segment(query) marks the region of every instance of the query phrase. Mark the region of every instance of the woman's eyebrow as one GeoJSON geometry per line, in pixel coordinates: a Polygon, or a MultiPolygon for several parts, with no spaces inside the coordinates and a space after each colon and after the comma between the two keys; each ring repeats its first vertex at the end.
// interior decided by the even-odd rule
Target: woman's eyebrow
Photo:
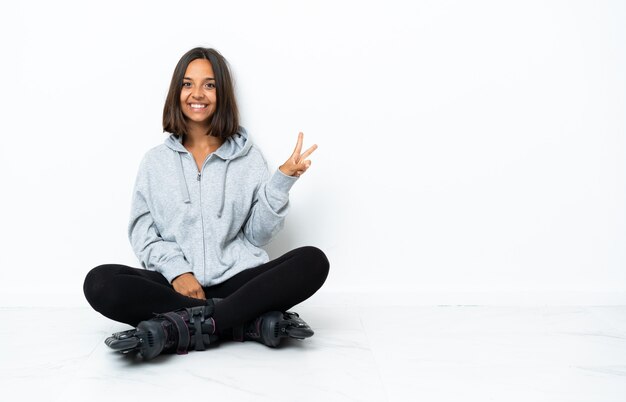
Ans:
{"type": "MultiPolygon", "coordinates": [[[[211,80],[215,81],[215,78],[209,77],[208,77],[203,80],[205,81],[211,80]]],[[[188,80],[193,81],[193,79],[189,77],[184,77],[184,80],[188,80]]]]}

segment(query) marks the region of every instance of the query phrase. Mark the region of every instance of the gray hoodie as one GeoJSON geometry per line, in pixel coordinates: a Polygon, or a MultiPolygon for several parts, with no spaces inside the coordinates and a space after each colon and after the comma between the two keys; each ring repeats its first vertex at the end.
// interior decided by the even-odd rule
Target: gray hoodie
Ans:
{"type": "Polygon", "coordinates": [[[144,268],[159,272],[170,282],[180,274],[191,272],[204,287],[218,284],[246,269],[255,267],[269,261],[268,254],[262,249],[283,226],[288,209],[288,192],[298,178],[285,175],[277,169],[271,177],[265,160],[255,145],[251,142],[245,129],[241,126],[237,133],[224,142],[221,147],[207,157],[200,172],[192,155],[182,144],[182,135],[177,138],[172,134],[162,144],[147,151],[140,163],[134,187],[128,230],[128,236],[134,252],[144,268]]]}

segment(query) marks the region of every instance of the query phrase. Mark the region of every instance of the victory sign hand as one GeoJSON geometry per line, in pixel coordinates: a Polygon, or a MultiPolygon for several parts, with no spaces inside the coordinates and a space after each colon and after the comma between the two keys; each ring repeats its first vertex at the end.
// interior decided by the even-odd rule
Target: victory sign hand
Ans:
{"type": "Polygon", "coordinates": [[[317,149],[317,145],[315,144],[301,154],[303,139],[303,133],[299,132],[298,138],[296,146],[290,158],[282,165],[278,168],[286,175],[299,177],[311,166],[311,161],[306,158],[317,149]]]}

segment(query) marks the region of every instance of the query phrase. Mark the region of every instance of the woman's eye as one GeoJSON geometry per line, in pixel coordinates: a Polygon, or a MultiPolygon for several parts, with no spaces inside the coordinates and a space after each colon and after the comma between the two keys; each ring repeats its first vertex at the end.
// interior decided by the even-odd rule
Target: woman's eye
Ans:
{"type": "Polygon", "coordinates": [[[189,82],[183,82],[183,87],[190,87],[191,85],[191,83],[189,82]]]}
{"type": "Polygon", "coordinates": [[[215,88],[215,84],[213,83],[207,83],[206,85],[207,87],[212,89],[215,88]]]}

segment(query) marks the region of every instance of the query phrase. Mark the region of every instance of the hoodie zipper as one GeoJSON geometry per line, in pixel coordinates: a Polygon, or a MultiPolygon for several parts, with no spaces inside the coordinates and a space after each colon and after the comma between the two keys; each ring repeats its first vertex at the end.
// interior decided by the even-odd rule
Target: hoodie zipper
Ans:
{"type": "Polygon", "coordinates": [[[201,177],[201,173],[202,172],[198,171],[197,179],[199,188],[200,206],[201,223],[202,227],[203,249],[203,283],[205,283],[206,279],[206,251],[205,238],[204,221],[202,211],[202,200],[201,177]]]}

